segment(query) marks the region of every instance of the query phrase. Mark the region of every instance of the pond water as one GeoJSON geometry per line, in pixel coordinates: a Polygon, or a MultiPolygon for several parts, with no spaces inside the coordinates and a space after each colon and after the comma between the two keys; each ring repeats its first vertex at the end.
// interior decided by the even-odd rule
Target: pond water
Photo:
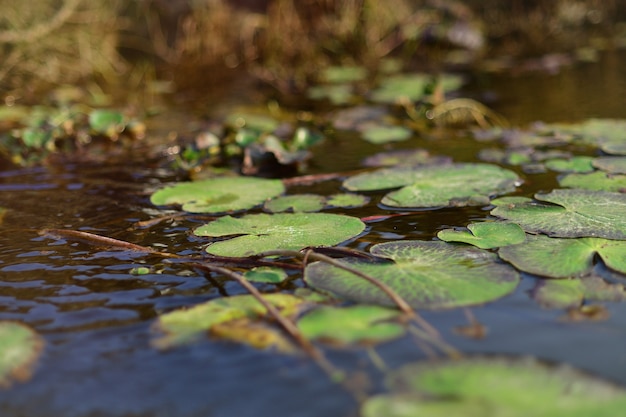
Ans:
{"type": "MultiPolygon", "coordinates": [[[[160,352],[151,346],[153,320],[160,313],[218,297],[244,293],[235,283],[221,278],[208,279],[186,266],[131,252],[103,251],[80,242],[54,240],[37,232],[46,228],[81,230],[178,253],[199,251],[204,241],[187,233],[201,221],[164,222],[148,229],[135,224],[157,215],[147,196],[161,184],[175,177],[156,163],[130,155],[132,163],[96,164],[77,163],[25,169],[5,168],[0,172],[0,206],[8,209],[0,228],[0,320],[17,320],[29,324],[43,335],[47,345],[31,380],[0,391],[0,416],[69,417],[321,416],[358,416],[358,406],[351,395],[330,380],[308,357],[260,351],[242,345],[205,338],[194,344],[160,352]],[[131,269],[142,266],[152,266],[148,275],[131,275],[131,269]]],[[[605,321],[571,322],[560,320],[564,311],[541,309],[529,296],[537,280],[526,274],[514,294],[471,311],[489,330],[485,340],[468,339],[453,332],[453,327],[467,324],[463,310],[422,313],[456,349],[468,353],[530,355],[549,360],[567,363],[626,385],[626,303],[604,303],[611,316],[605,321]]],[[[517,126],[534,121],[577,121],[592,117],[626,117],[626,54],[615,52],[603,54],[599,62],[579,64],[555,74],[474,75],[465,93],[488,103],[517,126]]],[[[452,209],[419,212],[370,223],[367,233],[349,245],[362,249],[391,238],[432,239],[438,230],[490,217],[486,208],[452,209]]],[[[337,136],[317,148],[311,166],[315,173],[342,171],[358,168],[363,157],[381,150],[355,138],[337,136]]],[[[403,148],[418,147],[462,161],[474,161],[482,143],[456,133],[428,139],[416,139],[398,146],[403,148]]],[[[373,365],[365,349],[327,349],[328,358],[340,368],[369,375],[371,393],[380,390],[381,374],[373,365]]],[[[377,347],[377,352],[390,369],[426,357],[409,336],[377,347]]],[[[523,196],[555,187],[554,174],[534,176],[522,189],[523,196]]],[[[373,194],[373,204],[348,214],[362,216],[388,213],[375,206],[379,196],[373,194]]],[[[339,181],[322,184],[315,190],[329,193],[339,191],[339,181]]],[[[624,283],[624,277],[598,268],[598,272],[611,281],[624,283]]]]}

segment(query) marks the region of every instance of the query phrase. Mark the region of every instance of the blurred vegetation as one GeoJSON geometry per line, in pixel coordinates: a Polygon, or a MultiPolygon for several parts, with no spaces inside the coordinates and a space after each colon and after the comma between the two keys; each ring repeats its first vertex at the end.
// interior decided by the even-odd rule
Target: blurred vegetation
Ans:
{"type": "Polygon", "coordinates": [[[283,90],[301,90],[324,66],[355,63],[375,67],[381,57],[397,56],[410,65],[437,69],[444,65],[474,65],[486,58],[540,56],[549,52],[569,52],[582,47],[604,48],[624,38],[623,27],[617,24],[625,18],[626,0],[418,0],[389,0],[385,2],[365,0],[140,0],[129,2],[118,0],[39,0],[35,8],[28,2],[0,0],[2,12],[0,16],[0,93],[7,100],[34,100],[42,90],[63,84],[96,82],[102,86],[123,86],[126,91],[146,88],[152,80],[174,81],[174,89],[197,88],[210,83],[219,84],[237,69],[245,71],[283,90]]]}

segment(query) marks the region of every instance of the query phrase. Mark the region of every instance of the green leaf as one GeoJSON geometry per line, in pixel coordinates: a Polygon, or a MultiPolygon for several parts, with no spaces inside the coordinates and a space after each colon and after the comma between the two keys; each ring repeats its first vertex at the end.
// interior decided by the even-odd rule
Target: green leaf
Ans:
{"type": "Polygon", "coordinates": [[[386,380],[392,394],[379,395],[367,400],[362,409],[362,417],[384,416],[389,417],[483,417],[487,416],[502,417],[579,417],[620,415],[626,406],[626,392],[620,387],[564,365],[549,366],[531,358],[512,359],[508,358],[479,358],[410,364],[393,372],[386,380]]]}
{"type": "Polygon", "coordinates": [[[234,113],[228,116],[225,123],[232,125],[237,128],[244,128],[259,132],[272,132],[279,126],[279,122],[272,117],[266,115],[260,114],[242,112],[240,113],[234,113]]]}
{"type": "MultiPolygon", "coordinates": [[[[396,241],[374,245],[371,250],[374,255],[391,259],[395,262],[373,263],[362,261],[345,261],[347,265],[365,273],[388,285],[415,308],[439,309],[482,304],[502,297],[512,292],[519,282],[519,275],[513,268],[499,262],[495,254],[472,247],[466,247],[435,241],[396,241]]],[[[388,306],[396,306],[386,294],[369,282],[345,270],[317,261],[305,268],[305,281],[314,288],[331,292],[341,297],[355,302],[388,306]]]]}
{"type": "Polygon", "coordinates": [[[594,166],[593,168],[592,162],[594,158],[586,156],[577,156],[567,159],[552,159],[545,162],[546,167],[554,171],[561,172],[569,172],[586,173],[594,171],[594,166]]]}
{"type": "Polygon", "coordinates": [[[256,267],[244,273],[244,277],[248,280],[253,282],[268,283],[277,284],[285,281],[288,277],[287,273],[283,269],[279,268],[271,267],[256,267]]]}
{"type": "Polygon", "coordinates": [[[432,83],[432,76],[425,74],[405,74],[389,76],[382,81],[380,87],[371,92],[371,100],[380,103],[388,103],[393,104],[403,100],[407,100],[412,102],[420,100],[426,96],[426,87],[432,83]]]}
{"type": "Polygon", "coordinates": [[[350,103],[355,95],[353,94],[354,86],[347,84],[338,84],[336,85],[321,85],[309,87],[307,90],[307,96],[314,100],[321,100],[326,99],[335,105],[342,105],[350,103]]]}
{"type": "Polygon", "coordinates": [[[248,209],[261,204],[266,200],[283,193],[285,189],[283,183],[279,180],[264,179],[249,177],[230,177],[226,178],[217,178],[194,182],[180,183],[166,187],[151,195],[151,202],[156,205],[164,205],[181,204],[185,211],[200,213],[222,213],[248,209]]]}
{"type": "Polygon", "coordinates": [[[392,166],[403,165],[439,165],[448,164],[452,162],[451,158],[443,156],[431,156],[427,150],[421,149],[414,149],[410,150],[403,150],[384,152],[376,154],[366,158],[363,162],[363,165],[374,167],[392,166]]]}
{"type": "Polygon", "coordinates": [[[612,174],[626,174],[626,157],[599,157],[595,158],[592,162],[593,166],[605,172],[612,174]]]}
{"type": "Polygon", "coordinates": [[[525,240],[525,234],[519,225],[513,223],[493,222],[482,222],[480,223],[472,223],[467,226],[469,231],[449,229],[445,229],[438,232],[437,237],[447,242],[461,242],[470,244],[483,249],[490,249],[520,243],[525,240]]]}
{"type": "Polygon", "coordinates": [[[39,357],[43,349],[44,343],[43,338],[28,326],[12,321],[0,321],[0,387],[9,387],[13,381],[24,381],[29,379],[33,371],[34,364],[39,357]]]}
{"type": "Polygon", "coordinates": [[[319,339],[333,343],[347,344],[358,343],[370,343],[387,341],[402,336],[405,332],[404,327],[397,323],[388,322],[388,320],[396,318],[400,315],[399,311],[377,306],[370,306],[362,305],[342,308],[334,307],[320,307],[307,314],[298,321],[298,326],[304,336],[310,339],[319,339]]]}
{"type": "MultiPolygon", "coordinates": [[[[154,326],[161,336],[152,342],[159,348],[167,348],[191,342],[204,333],[208,332],[214,326],[243,318],[258,319],[266,314],[266,308],[250,294],[214,299],[192,307],[176,310],[159,316],[154,326]]],[[[304,301],[292,295],[277,293],[263,295],[265,300],[280,310],[283,315],[288,316],[296,314],[303,305],[304,301]]]]}
{"type": "Polygon", "coordinates": [[[569,174],[559,179],[559,184],[564,187],[573,188],[580,188],[590,190],[604,191],[617,192],[621,192],[626,189],[626,175],[612,175],[599,171],[587,174],[569,174]]]}
{"type": "Polygon", "coordinates": [[[300,194],[298,195],[281,196],[265,202],[264,209],[272,213],[291,212],[297,213],[298,212],[314,212],[319,211],[325,207],[325,198],[319,195],[309,194],[300,194]]]}
{"type": "Polygon", "coordinates": [[[426,207],[480,205],[487,204],[490,196],[514,191],[519,178],[511,171],[490,164],[454,164],[450,165],[415,167],[409,167],[403,166],[384,169],[351,177],[344,181],[343,186],[350,191],[367,191],[403,187],[399,190],[387,194],[382,200],[383,204],[393,207],[426,207]]]}
{"type": "Polygon", "coordinates": [[[542,233],[555,237],[600,237],[608,239],[626,239],[626,194],[584,190],[555,190],[546,194],[535,194],[536,202],[531,199],[520,197],[505,197],[491,201],[497,207],[491,211],[492,215],[517,223],[527,232],[534,233],[542,233]]]}
{"type": "Polygon", "coordinates": [[[593,275],[578,278],[554,280],[540,280],[532,292],[532,296],[542,307],[563,309],[568,308],[575,308],[581,306],[584,300],[593,302],[612,301],[623,301],[626,297],[626,290],[622,284],[609,284],[600,277],[593,275]]]}
{"type": "Polygon", "coordinates": [[[267,214],[254,214],[236,218],[229,216],[222,217],[193,231],[198,236],[219,237],[241,235],[230,239],[212,243],[205,249],[208,253],[219,256],[240,257],[251,256],[269,250],[277,249],[284,250],[299,250],[307,247],[332,246],[359,235],[365,228],[365,224],[358,218],[342,215],[322,213],[280,213],[271,215],[267,214]]]}
{"type": "Polygon", "coordinates": [[[333,208],[352,208],[361,207],[369,203],[370,199],[366,196],[358,194],[348,193],[342,193],[340,194],[335,194],[327,197],[326,203],[326,207],[333,208]]]}
{"type": "Polygon", "coordinates": [[[409,129],[401,126],[379,125],[375,125],[364,130],[362,134],[363,139],[374,144],[383,144],[387,143],[407,140],[412,136],[413,132],[409,129]]]}
{"type": "Polygon", "coordinates": [[[366,68],[359,66],[331,66],[322,70],[321,75],[322,81],[330,83],[346,83],[364,80],[367,76],[368,72],[366,68]]]}
{"type": "Polygon", "coordinates": [[[562,278],[587,275],[592,270],[595,256],[598,255],[608,267],[622,273],[626,273],[626,241],[620,241],[595,238],[562,239],[546,237],[541,235],[533,236],[529,235],[525,243],[503,247],[499,251],[500,257],[509,262],[522,271],[553,278],[562,278]]]}
{"type": "Polygon", "coordinates": [[[89,124],[92,130],[97,133],[113,137],[120,133],[124,130],[126,123],[124,116],[121,112],[107,109],[95,109],[89,115],[89,124]]]}

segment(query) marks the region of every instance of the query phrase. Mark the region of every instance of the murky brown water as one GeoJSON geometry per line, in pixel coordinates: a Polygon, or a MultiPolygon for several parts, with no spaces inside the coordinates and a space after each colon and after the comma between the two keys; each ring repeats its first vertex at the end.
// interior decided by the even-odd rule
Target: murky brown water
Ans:
{"type": "MultiPolygon", "coordinates": [[[[128,252],[102,251],[81,243],[57,241],[36,233],[43,228],[64,228],[92,232],[177,253],[201,251],[202,241],[186,233],[199,223],[189,220],[138,229],[134,223],[156,215],[147,198],[150,191],[173,176],[153,164],[129,163],[109,165],[79,164],[27,169],[6,169],[0,172],[0,206],[9,209],[0,228],[0,320],[18,320],[29,324],[42,333],[48,344],[31,381],[0,392],[0,416],[75,417],[316,416],[345,416],[358,414],[355,402],[305,357],[277,355],[236,344],[207,340],[162,353],[150,347],[151,326],[156,314],[228,294],[243,293],[238,286],[223,279],[210,280],[184,266],[166,263],[157,258],[128,252]],[[137,276],[130,274],[132,267],[153,266],[153,273],[137,276]]],[[[476,341],[453,334],[451,328],[465,323],[462,311],[424,313],[426,318],[457,348],[465,352],[520,354],[566,362],[626,384],[626,356],[623,347],[626,336],[626,304],[606,304],[612,318],[600,323],[569,323],[557,320],[564,312],[540,309],[527,295],[536,281],[527,275],[516,292],[508,297],[472,311],[490,330],[487,339],[476,341]]],[[[626,53],[605,54],[600,62],[564,69],[557,75],[529,74],[512,77],[477,75],[467,91],[480,97],[496,97],[491,105],[518,125],[533,121],[572,121],[592,117],[626,118],[626,53]]],[[[370,224],[370,232],[352,244],[359,248],[392,238],[429,239],[441,228],[461,225],[489,216],[485,208],[432,210],[370,224]]],[[[318,148],[312,166],[316,173],[358,168],[362,158],[380,149],[338,136],[318,148]]],[[[480,144],[467,137],[451,136],[434,140],[418,140],[400,146],[430,148],[437,154],[454,156],[457,161],[473,160],[480,144]]],[[[382,346],[377,350],[391,368],[425,356],[408,337],[382,346]]],[[[366,370],[376,382],[380,377],[363,351],[331,350],[327,352],[331,360],[347,370],[366,370]]],[[[546,176],[522,189],[528,194],[553,187],[553,177],[546,176]]],[[[374,203],[353,215],[380,214],[374,203]]],[[[608,278],[623,283],[624,278],[599,269],[608,278]]],[[[326,191],[338,190],[339,182],[322,185],[326,191]]]]}

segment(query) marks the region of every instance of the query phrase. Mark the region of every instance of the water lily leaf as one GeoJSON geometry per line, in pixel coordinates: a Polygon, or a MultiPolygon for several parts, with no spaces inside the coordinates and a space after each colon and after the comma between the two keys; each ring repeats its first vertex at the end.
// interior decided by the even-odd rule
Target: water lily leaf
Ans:
{"type": "Polygon", "coordinates": [[[393,207],[429,207],[475,205],[488,204],[489,196],[506,193],[515,190],[516,182],[520,180],[514,172],[493,165],[485,164],[454,164],[441,166],[408,167],[404,166],[383,169],[373,172],[356,175],[345,180],[342,186],[351,191],[367,191],[403,187],[384,196],[381,203],[393,207]]]}
{"type": "Polygon", "coordinates": [[[406,330],[402,325],[387,321],[399,317],[400,311],[378,306],[362,305],[342,308],[334,307],[320,307],[308,313],[298,321],[298,327],[305,337],[312,339],[320,339],[326,341],[343,344],[366,342],[383,342],[402,336],[406,330]]]}
{"type": "Polygon", "coordinates": [[[248,280],[254,282],[270,283],[277,284],[285,281],[288,277],[288,276],[284,269],[272,267],[256,267],[244,273],[244,277],[248,280]]]}
{"type": "Polygon", "coordinates": [[[614,119],[589,119],[580,124],[566,125],[556,125],[555,130],[573,134],[585,143],[600,145],[602,149],[607,145],[626,145],[626,120],[614,119]]]}
{"type": "Polygon", "coordinates": [[[322,213],[280,213],[271,215],[267,214],[254,214],[236,218],[229,216],[222,217],[195,230],[194,233],[198,236],[220,237],[238,235],[243,235],[226,240],[215,242],[208,246],[206,251],[211,254],[219,256],[240,257],[251,256],[271,249],[292,250],[298,250],[308,247],[335,245],[358,235],[365,229],[365,224],[358,218],[343,215],[322,213]]]}
{"type": "Polygon", "coordinates": [[[210,332],[211,336],[221,339],[245,344],[256,349],[271,349],[283,353],[292,353],[298,350],[289,340],[282,331],[278,329],[259,322],[245,318],[216,324],[212,326],[210,332]]]}
{"type": "Polygon", "coordinates": [[[509,262],[522,271],[553,278],[562,278],[587,275],[592,270],[595,256],[598,255],[608,267],[622,273],[626,273],[626,241],[620,241],[597,238],[560,239],[540,235],[534,236],[529,235],[525,243],[503,247],[499,251],[500,257],[509,262]]]}
{"type": "Polygon", "coordinates": [[[600,171],[587,174],[569,174],[559,179],[559,184],[564,187],[603,191],[620,192],[626,189],[626,175],[613,175],[600,171]]]}
{"type": "Polygon", "coordinates": [[[594,158],[586,156],[577,156],[567,159],[552,159],[545,162],[546,167],[554,171],[561,172],[569,172],[584,173],[593,172],[594,168],[592,164],[594,158]]]}
{"type": "Polygon", "coordinates": [[[110,137],[114,137],[123,131],[125,126],[125,118],[121,112],[107,109],[95,109],[89,115],[89,125],[92,130],[97,133],[106,135],[110,137]]]}
{"type": "Polygon", "coordinates": [[[542,233],[555,237],[600,237],[608,239],[626,239],[626,195],[619,193],[614,193],[599,191],[565,189],[555,190],[546,194],[535,194],[536,202],[531,199],[520,197],[504,197],[491,201],[497,207],[491,211],[492,215],[517,223],[527,232],[534,233],[542,233]]]}
{"type": "Polygon", "coordinates": [[[324,208],[325,204],[325,198],[319,195],[309,194],[301,194],[297,195],[281,196],[265,202],[264,209],[272,213],[291,212],[315,212],[324,208]]]}
{"type": "Polygon", "coordinates": [[[0,387],[9,387],[13,381],[24,381],[30,378],[36,361],[39,357],[44,346],[44,342],[42,337],[29,327],[20,323],[11,321],[0,321],[0,387]]]}
{"type": "Polygon", "coordinates": [[[532,296],[542,307],[562,309],[581,307],[583,300],[600,302],[605,301],[623,301],[626,297],[626,290],[622,284],[609,284],[600,277],[593,275],[581,278],[577,278],[556,280],[540,280],[532,292],[532,296]]]}
{"type": "MultiPolygon", "coordinates": [[[[188,308],[181,309],[160,315],[153,327],[162,335],[154,340],[154,345],[159,348],[167,348],[191,342],[202,334],[211,330],[213,326],[244,318],[253,319],[259,319],[267,313],[265,307],[251,295],[238,296],[219,298],[188,308]]],[[[304,301],[299,298],[289,294],[276,293],[263,295],[265,300],[280,310],[282,315],[289,316],[296,314],[303,305],[304,301]]]]}
{"type": "Polygon", "coordinates": [[[594,158],[592,162],[593,166],[605,172],[612,174],[626,174],[626,157],[598,157],[594,158]]]}
{"type": "Polygon", "coordinates": [[[249,177],[234,177],[230,178],[218,178],[192,182],[180,183],[166,187],[152,194],[150,201],[156,205],[164,205],[181,204],[184,211],[200,213],[221,213],[248,209],[261,204],[266,200],[282,194],[285,190],[283,183],[279,180],[264,179],[249,177]]]}
{"type": "Polygon", "coordinates": [[[522,243],[526,238],[525,233],[519,225],[513,223],[495,222],[482,222],[480,223],[472,223],[467,226],[469,231],[449,229],[445,229],[438,232],[437,237],[442,240],[449,242],[461,242],[470,244],[483,249],[490,249],[510,245],[522,243]]]}
{"type": "Polygon", "coordinates": [[[594,415],[620,415],[626,405],[626,393],[624,389],[608,382],[582,372],[565,365],[549,366],[531,358],[512,359],[506,358],[470,358],[461,360],[409,364],[392,373],[385,381],[393,393],[374,397],[366,401],[362,410],[363,417],[385,416],[392,417],[409,417],[413,416],[434,417],[473,417],[496,416],[519,417],[534,416],[557,417],[580,417],[594,415]]]}
{"type": "Polygon", "coordinates": [[[225,122],[238,128],[245,128],[253,130],[257,132],[272,132],[277,129],[279,125],[279,121],[270,116],[248,112],[244,112],[240,113],[235,113],[228,116],[225,122]]]}
{"type": "Polygon", "coordinates": [[[383,144],[387,143],[407,140],[411,137],[413,133],[410,129],[401,126],[381,125],[375,125],[363,130],[362,135],[363,139],[374,144],[383,144]]]}
{"type": "Polygon", "coordinates": [[[449,164],[453,161],[450,157],[440,156],[432,156],[427,150],[421,149],[416,149],[412,150],[403,150],[384,152],[368,157],[363,161],[363,165],[367,166],[376,167],[406,165],[424,165],[428,164],[433,165],[438,165],[449,164]]]}
{"type": "Polygon", "coordinates": [[[331,208],[352,208],[361,207],[365,205],[370,201],[369,197],[363,195],[351,193],[341,193],[328,196],[326,203],[326,207],[331,208]]]}
{"type": "Polygon", "coordinates": [[[314,100],[319,100],[328,99],[333,105],[341,105],[350,103],[354,96],[354,87],[349,84],[338,84],[334,85],[321,85],[313,86],[307,89],[307,96],[314,100]]]}
{"type": "MultiPolygon", "coordinates": [[[[437,241],[396,241],[374,245],[371,250],[374,255],[391,259],[394,262],[370,263],[363,261],[350,261],[348,265],[376,278],[389,286],[415,308],[438,309],[481,304],[498,299],[512,292],[518,284],[519,274],[509,266],[498,262],[496,254],[471,247],[464,247],[437,241]]],[[[386,294],[369,282],[347,271],[319,262],[308,265],[305,271],[305,281],[313,287],[325,291],[329,291],[345,299],[361,303],[389,306],[395,306],[386,294]]]]}
{"type": "Polygon", "coordinates": [[[379,87],[371,92],[371,100],[380,103],[388,103],[393,104],[405,100],[413,102],[418,101],[425,97],[426,93],[426,89],[433,81],[432,76],[425,74],[402,74],[390,76],[384,79],[379,87]]]}
{"type": "Polygon", "coordinates": [[[367,69],[361,66],[333,66],[325,68],[321,72],[321,77],[322,81],[330,83],[346,83],[359,81],[363,80],[367,77],[368,73],[367,69]]]}

